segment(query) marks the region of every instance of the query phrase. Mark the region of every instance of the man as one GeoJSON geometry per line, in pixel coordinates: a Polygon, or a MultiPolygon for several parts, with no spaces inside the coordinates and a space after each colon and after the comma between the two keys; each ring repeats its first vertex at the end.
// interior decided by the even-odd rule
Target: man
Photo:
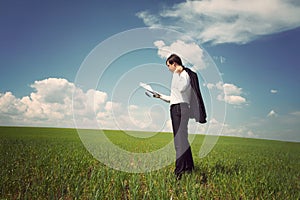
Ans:
{"type": "Polygon", "coordinates": [[[171,117],[176,155],[175,171],[174,172],[177,178],[180,179],[183,173],[187,172],[191,173],[194,168],[194,164],[190,145],[188,141],[188,122],[191,115],[190,110],[190,104],[191,98],[194,93],[191,84],[191,80],[189,75],[182,64],[181,58],[175,54],[173,54],[167,58],[166,63],[169,69],[173,74],[171,86],[171,96],[161,95],[154,95],[154,97],[170,102],[170,113],[171,117]]]}

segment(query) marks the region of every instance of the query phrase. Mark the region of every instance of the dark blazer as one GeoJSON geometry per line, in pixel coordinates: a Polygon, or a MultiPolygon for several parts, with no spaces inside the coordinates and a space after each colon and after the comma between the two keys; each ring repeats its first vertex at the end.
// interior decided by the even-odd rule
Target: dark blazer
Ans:
{"type": "Polygon", "coordinates": [[[205,108],[201,93],[200,91],[199,82],[198,78],[197,73],[193,72],[191,69],[184,67],[184,69],[188,74],[189,75],[191,84],[192,90],[190,105],[190,118],[194,118],[196,121],[197,122],[202,123],[206,123],[206,117],[207,117],[205,108]]]}

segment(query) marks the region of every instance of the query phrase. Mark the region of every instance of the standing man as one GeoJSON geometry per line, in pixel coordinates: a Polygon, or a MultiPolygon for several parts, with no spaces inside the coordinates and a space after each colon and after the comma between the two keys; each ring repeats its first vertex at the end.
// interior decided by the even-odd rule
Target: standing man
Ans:
{"type": "MultiPolygon", "coordinates": [[[[194,118],[198,121],[194,115],[193,117],[194,112],[189,110],[194,108],[190,108],[191,100],[193,100],[192,105],[200,104],[196,97],[198,93],[195,90],[194,85],[199,84],[198,79],[194,72],[192,72],[187,68],[185,68],[182,64],[181,58],[175,54],[173,54],[167,58],[166,63],[169,69],[173,74],[171,86],[171,96],[159,95],[154,95],[154,97],[170,102],[170,112],[172,124],[173,133],[174,137],[174,142],[176,154],[176,164],[174,173],[179,180],[184,172],[188,172],[188,173],[192,172],[194,168],[194,164],[190,145],[188,139],[188,122],[190,117],[194,118]],[[189,74],[194,73],[194,75],[190,77],[189,74]]],[[[199,89],[199,85],[197,85],[198,91],[199,89]]],[[[205,116],[206,119],[206,113],[205,116]]]]}

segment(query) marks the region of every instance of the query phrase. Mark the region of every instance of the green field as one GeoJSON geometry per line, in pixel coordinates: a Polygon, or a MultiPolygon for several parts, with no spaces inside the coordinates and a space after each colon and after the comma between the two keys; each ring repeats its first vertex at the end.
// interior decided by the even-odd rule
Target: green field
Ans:
{"type": "MultiPolygon", "coordinates": [[[[159,170],[145,173],[128,173],[111,169],[92,157],[83,145],[75,129],[37,128],[9,127],[0,127],[1,162],[0,167],[0,199],[142,199],[282,199],[299,199],[300,195],[300,143],[228,137],[220,137],[214,149],[204,158],[200,159],[198,155],[204,136],[198,134],[192,144],[192,149],[196,168],[193,174],[186,175],[178,182],[173,175],[174,163],[159,170]]],[[[172,134],[166,133],[161,133],[147,139],[135,138],[118,131],[105,131],[106,135],[116,144],[131,151],[138,152],[151,151],[161,147],[172,140],[172,134]]]]}

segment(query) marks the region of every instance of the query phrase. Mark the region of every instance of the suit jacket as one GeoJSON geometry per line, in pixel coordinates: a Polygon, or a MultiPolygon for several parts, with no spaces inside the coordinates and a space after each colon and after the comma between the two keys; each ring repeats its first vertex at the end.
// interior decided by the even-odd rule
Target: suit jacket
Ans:
{"type": "Polygon", "coordinates": [[[197,74],[198,73],[193,72],[191,69],[184,67],[184,69],[188,74],[189,75],[191,84],[192,90],[190,105],[190,118],[194,118],[196,121],[197,122],[202,123],[206,123],[206,112],[204,104],[200,90],[198,77],[197,74]]]}

